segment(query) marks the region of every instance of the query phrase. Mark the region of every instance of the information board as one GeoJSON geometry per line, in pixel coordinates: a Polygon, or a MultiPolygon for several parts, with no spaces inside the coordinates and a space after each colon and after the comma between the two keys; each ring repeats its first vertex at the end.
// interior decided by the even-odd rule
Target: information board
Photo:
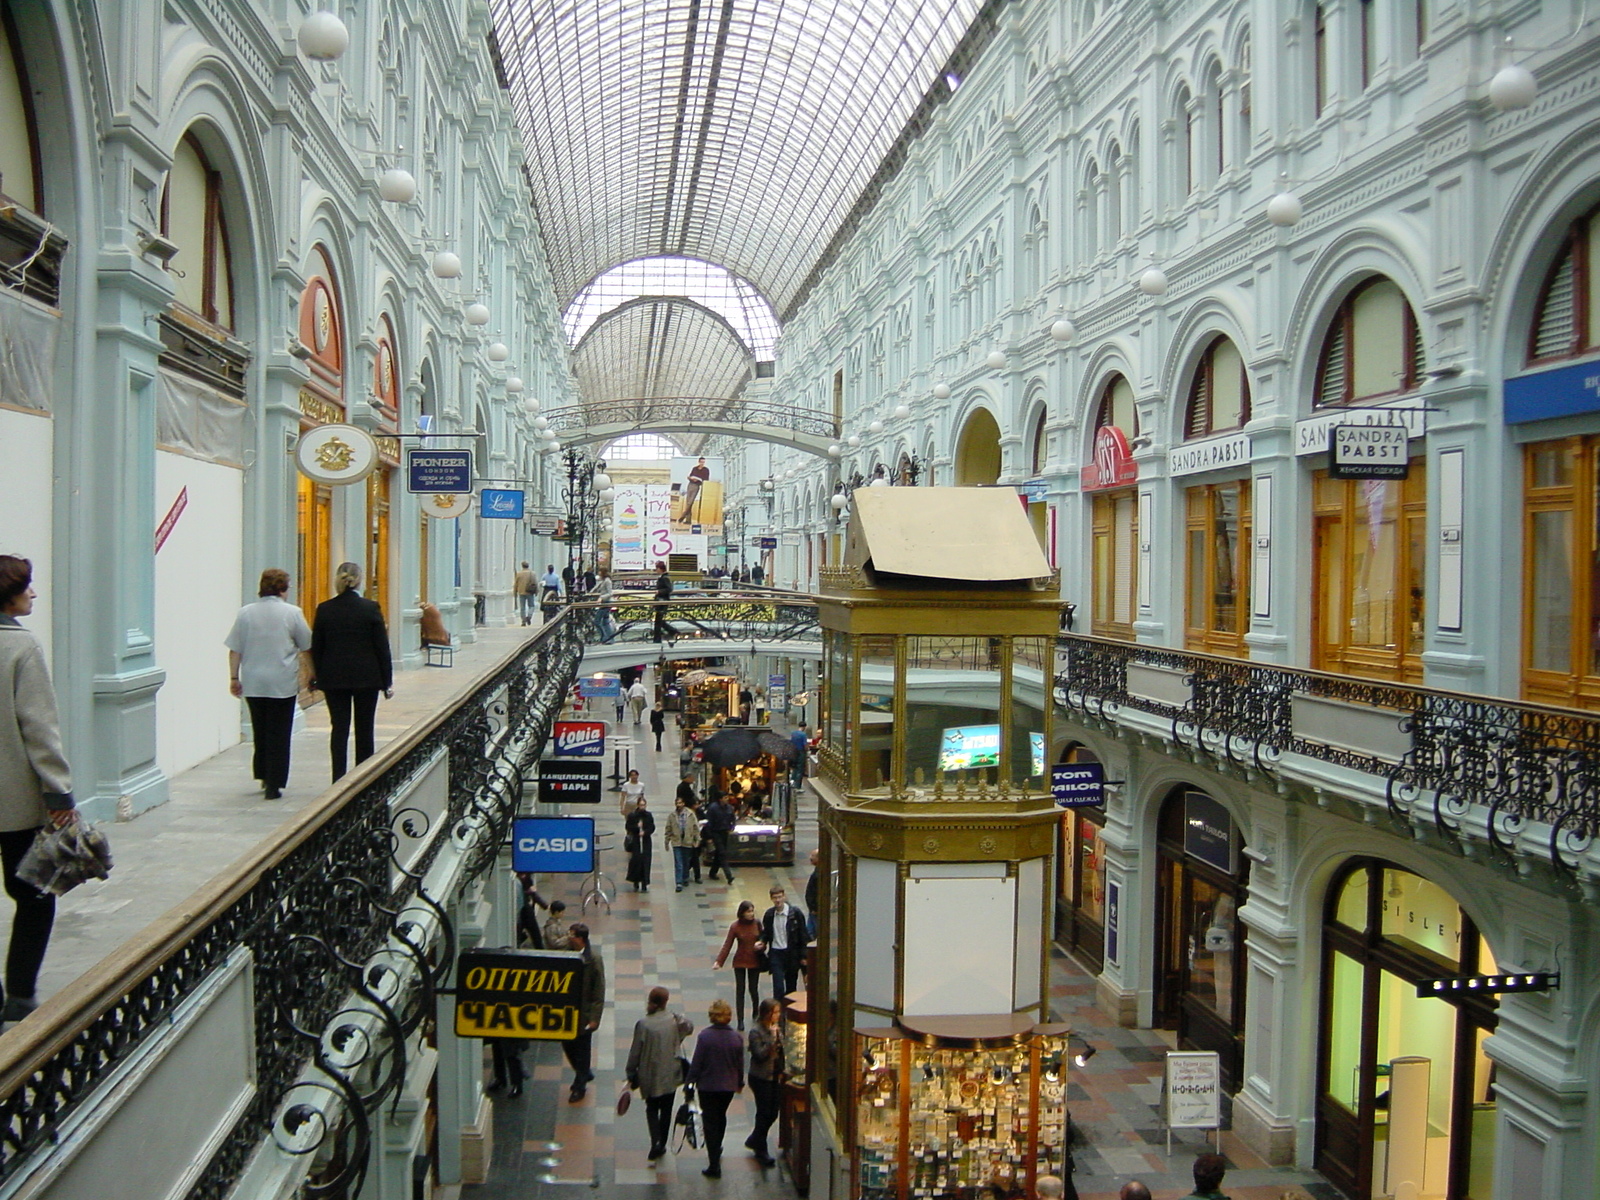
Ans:
{"type": "Polygon", "coordinates": [[[1170,1147],[1170,1130],[1186,1128],[1220,1129],[1220,1057],[1215,1051],[1170,1051],[1165,1060],[1165,1116],[1170,1147]]]}
{"type": "Polygon", "coordinates": [[[464,494],[472,492],[472,451],[465,449],[429,449],[416,448],[407,450],[407,486],[410,493],[464,494]]]}
{"type": "Polygon", "coordinates": [[[455,1031],[458,1037],[485,1037],[564,1041],[576,1039],[582,1028],[580,1005],[582,954],[576,951],[468,950],[458,956],[455,1031]]]}
{"type": "Polygon", "coordinates": [[[1052,764],[1051,769],[1052,794],[1057,806],[1065,808],[1098,806],[1104,803],[1104,765],[1094,761],[1068,764],[1052,764]]]}
{"type": "Polygon", "coordinates": [[[544,804],[576,803],[583,804],[598,804],[602,798],[602,761],[593,759],[564,758],[541,760],[537,791],[538,802],[544,804]]]}

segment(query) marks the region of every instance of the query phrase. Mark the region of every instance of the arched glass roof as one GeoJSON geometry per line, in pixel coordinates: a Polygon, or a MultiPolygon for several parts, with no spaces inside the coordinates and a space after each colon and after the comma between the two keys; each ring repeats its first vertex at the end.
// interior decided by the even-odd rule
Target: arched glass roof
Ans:
{"type": "Polygon", "coordinates": [[[669,437],[652,433],[635,433],[614,440],[606,445],[596,457],[608,463],[619,462],[662,462],[684,453],[678,444],[669,437]]]}
{"type": "Polygon", "coordinates": [[[743,341],[755,359],[771,361],[780,326],[770,305],[753,285],[718,266],[688,258],[663,256],[636,260],[611,268],[583,288],[565,311],[564,322],[569,344],[577,346],[596,321],[627,302],[642,297],[684,297],[722,316],[743,341]]]}
{"type": "Polygon", "coordinates": [[[599,407],[620,402],[692,398],[731,398],[737,395],[753,372],[749,353],[734,331],[717,315],[683,300],[645,298],[630,302],[594,325],[573,354],[573,370],[585,404],[599,407]]]}
{"type": "Polygon", "coordinates": [[[719,264],[755,285],[778,312],[784,313],[929,94],[983,6],[979,0],[725,0],[714,6],[695,0],[491,0],[497,47],[525,140],[526,161],[560,303],[566,304],[589,282],[619,263],[661,256],[682,256],[719,264]]]}

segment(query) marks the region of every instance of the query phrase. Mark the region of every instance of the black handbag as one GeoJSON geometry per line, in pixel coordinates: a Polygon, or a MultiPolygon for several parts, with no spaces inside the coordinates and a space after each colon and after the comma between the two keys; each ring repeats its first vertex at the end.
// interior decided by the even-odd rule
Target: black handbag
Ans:
{"type": "Polygon", "coordinates": [[[632,834],[625,835],[623,846],[624,853],[633,854],[638,853],[639,847],[638,838],[632,834]]]}

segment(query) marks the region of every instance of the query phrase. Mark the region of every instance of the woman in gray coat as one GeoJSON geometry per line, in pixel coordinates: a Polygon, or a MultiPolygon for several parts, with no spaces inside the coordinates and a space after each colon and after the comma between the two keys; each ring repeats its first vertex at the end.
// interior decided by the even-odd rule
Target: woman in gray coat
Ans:
{"type": "Polygon", "coordinates": [[[20,557],[0,554],[0,847],[6,891],[16,904],[6,964],[4,1005],[0,1019],[8,1022],[23,1019],[36,1005],[36,984],[53,925],[56,898],[20,880],[15,872],[37,833],[47,822],[59,827],[76,820],[69,769],[62,748],[54,693],[39,643],[17,620],[33,612],[32,563],[20,557]]]}
{"type": "Polygon", "coordinates": [[[652,1164],[666,1153],[671,1124],[673,1102],[682,1080],[681,1042],[693,1029],[692,1023],[679,1014],[666,1011],[670,995],[667,988],[656,986],[648,994],[646,1015],[636,1023],[626,1067],[627,1086],[640,1092],[646,1101],[646,1115],[651,1143],[649,1160],[652,1164]]]}

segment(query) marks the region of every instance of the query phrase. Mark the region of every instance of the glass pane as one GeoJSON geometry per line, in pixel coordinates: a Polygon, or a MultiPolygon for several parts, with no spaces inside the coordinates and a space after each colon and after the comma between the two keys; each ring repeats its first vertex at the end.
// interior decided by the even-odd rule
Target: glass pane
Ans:
{"type": "Polygon", "coordinates": [[[1317,545],[1319,560],[1318,585],[1321,590],[1319,598],[1323,642],[1330,647],[1342,645],[1345,637],[1345,581],[1344,524],[1338,517],[1318,521],[1319,530],[1317,545]]]}
{"type": "Polygon", "coordinates": [[[1040,791],[1045,787],[1047,745],[1048,739],[1044,721],[1044,706],[1051,650],[1049,640],[1041,637],[1014,637],[1011,644],[1012,696],[1012,738],[1009,750],[1010,777],[1013,782],[1040,791]]]}
{"type": "Polygon", "coordinates": [[[1489,1034],[1488,1030],[1480,1028],[1474,1031],[1474,1050],[1472,1107],[1470,1123],[1470,1146],[1466,1200],[1494,1200],[1493,1177],[1496,1142],[1496,1103],[1493,1082],[1494,1065],[1484,1051],[1484,1043],[1489,1034]]]}
{"type": "Polygon", "coordinates": [[[1571,538],[1571,513],[1567,511],[1539,511],[1531,514],[1532,569],[1530,583],[1531,596],[1530,665],[1532,669],[1568,673],[1571,665],[1572,607],[1574,586],[1571,538]]]}
{"type": "Polygon", "coordinates": [[[1212,533],[1214,545],[1213,586],[1213,610],[1214,628],[1220,632],[1240,633],[1239,573],[1242,562],[1239,543],[1241,508],[1240,484],[1226,484],[1214,488],[1212,533]]]}
{"type": "Polygon", "coordinates": [[[1216,344],[1212,354],[1212,428],[1219,431],[1236,428],[1244,423],[1244,377],[1242,360],[1237,349],[1231,341],[1224,339],[1216,344]]]}
{"type": "Polygon", "coordinates": [[[1113,620],[1120,624],[1129,625],[1134,621],[1135,577],[1136,500],[1132,494],[1116,497],[1114,511],[1114,573],[1113,620]]]}
{"type": "Polygon", "coordinates": [[[168,179],[166,196],[168,217],[166,236],[180,247],[170,263],[176,300],[196,313],[204,314],[203,291],[205,272],[208,266],[204,255],[207,221],[207,170],[191,142],[186,139],[177,146],[168,179]]]}
{"type": "Polygon", "coordinates": [[[1424,648],[1425,634],[1425,539],[1426,535],[1425,520],[1420,514],[1408,516],[1405,521],[1408,534],[1408,542],[1406,564],[1407,579],[1406,598],[1406,653],[1413,655],[1421,654],[1424,648]]]}
{"type": "Polygon", "coordinates": [[[1328,1069],[1327,1094],[1353,1113],[1359,1107],[1361,1023],[1363,1008],[1363,968],[1355,960],[1339,952],[1331,954],[1331,977],[1328,981],[1328,1069]]]}
{"type": "Polygon", "coordinates": [[[898,1041],[868,1036],[858,1036],[859,1051],[856,1057],[857,1133],[860,1157],[860,1174],[857,1193],[864,1200],[891,1200],[897,1193],[900,1094],[899,1077],[901,1046],[898,1041]]]}
{"type": "Polygon", "coordinates": [[[1077,820],[1078,836],[1078,880],[1079,888],[1077,903],[1083,915],[1097,923],[1104,923],[1105,864],[1101,846],[1101,828],[1092,821],[1080,816],[1077,820]]]}
{"type": "Polygon", "coordinates": [[[1338,922],[1352,929],[1365,932],[1368,921],[1368,897],[1370,889],[1368,869],[1363,868],[1350,873],[1343,886],[1337,902],[1335,918],[1338,922]]]}
{"type": "Polygon", "coordinates": [[[825,630],[828,641],[828,667],[827,710],[825,720],[825,740],[847,759],[847,722],[850,705],[851,688],[848,635],[840,632],[825,630]]]}
{"type": "Polygon", "coordinates": [[[1234,953],[1237,937],[1234,898],[1191,874],[1190,908],[1189,983],[1188,994],[1230,1023],[1233,1018],[1233,993],[1234,953]]]}
{"type": "Polygon", "coordinates": [[[1001,679],[999,638],[919,636],[907,640],[906,703],[906,774],[910,782],[995,780],[1001,760],[1000,727],[1001,679]]]}
{"type": "Polygon", "coordinates": [[[1397,523],[1400,489],[1397,483],[1381,480],[1357,481],[1351,542],[1350,628],[1348,646],[1395,649],[1400,602],[1398,591],[1399,544],[1397,523]]]}
{"type": "Polygon", "coordinates": [[[1447,891],[1430,881],[1408,872],[1387,868],[1383,872],[1382,931],[1384,937],[1409,943],[1413,947],[1454,963],[1460,960],[1460,907],[1447,891]]]}
{"type": "Polygon", "coordinates": [[[1573,476],[1573,443],[1562,441],[1546,443],[1530,447],[1528,452],[1530,467],[1530,486],[1534,488],[1565,487],[1571,485],[1573,476]]]}
{"type": "Polygon", "coordinates": [[[1352,301],[1352,397],[1358,398],[1398,391],[1404,386],[1405,350],[1408,336],[1407,304],[1399,288],[1391,282],[1383,280],[1364,288],[1352,301]]]}
{"type": "Polygon", "coordinates": [[[1206,532],[1203,528],[1189,530],[1187,553],[1188,593],[1187,602],[1187,623],[1191,628],[1202,629],[1208,628],[1205,600],[1208,584],[1205,558],[1206,532]]]}
{"type": "Polygon", "coordinates": [[[892,763],[894,698],[897,690],[895,674],[895,638],[891,635],[871,635],[858,638],[857,647],[860,658],[860,686],[856,746],[856,786],[867,788],[884,787],[893,776],[892,763]]]}

